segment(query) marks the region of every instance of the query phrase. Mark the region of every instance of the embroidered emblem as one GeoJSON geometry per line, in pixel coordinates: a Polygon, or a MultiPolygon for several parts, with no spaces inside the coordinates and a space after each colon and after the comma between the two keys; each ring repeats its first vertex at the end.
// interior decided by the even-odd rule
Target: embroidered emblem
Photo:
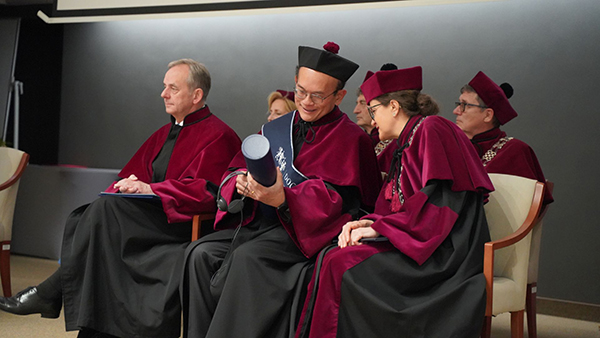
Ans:
{"type": "Polygon", "coordinates": [[[375,153],[377,156],[394,140],[386,140],[382,141],[379,141],[375,147],[375,153]]]}
{"type": "Polygon", "coordinates": [[[513,139],[513,137],[503,137],[494,144],[482,157],[482,163],[485,168],[491,160],[496,156],[498,151],[509,141],[513,139]]]}
{"type": "Polygon", "coordinates": [[[283,180],[285,185],[290,188],[296,185],[296,184],[291,178],[288,172],[285,170],[287,165],[287,161],[283,147],[279,147],[277,152],[274,158],[283,175],[283,180]]]}
{"type": "Polygon", "coordinates": [[[284,171],[286,167],[286,158],[284,153],[284,149],[281,147],[279,147],[278,150],[277,154],[275,156],[275,160],[276,160],[281,171],[284,171]]]}

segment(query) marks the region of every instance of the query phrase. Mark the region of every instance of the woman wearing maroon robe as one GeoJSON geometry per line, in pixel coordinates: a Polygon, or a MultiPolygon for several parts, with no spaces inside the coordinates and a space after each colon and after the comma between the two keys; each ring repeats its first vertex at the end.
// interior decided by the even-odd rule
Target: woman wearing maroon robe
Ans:
{"type": "Polygon", "coordinates": [[[398,138],[398,148],[393,159],[387,182],[380,193],[374,213],[346,224],[338,238],[338,246],[320,254],[296,337],[332,337],[478,337],[483,322],[485,303],[485,279],[482,272],[484,243],[490,239],[483,208],[484,197],[494,188],[464,133],[451,122],[438,116],[424,116],[417,102],[421,84],[421,67],[378,72],[361,86],[382,139],[398,138]]]}

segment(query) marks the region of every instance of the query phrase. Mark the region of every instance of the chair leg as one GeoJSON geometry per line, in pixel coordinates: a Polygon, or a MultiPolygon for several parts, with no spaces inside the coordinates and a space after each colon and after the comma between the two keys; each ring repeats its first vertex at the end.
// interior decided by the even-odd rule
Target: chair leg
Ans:
{"type": "Polygon", "coordinates": [[[0,243],[1,247],[0,248],[0,277],[2,281],[2,285],[4,297],[11,297],[12,295],[11,289],[10,270],[10,241],[5,241],[0,243]]]}
{"type": "Polygon", "coordinates": [[[527,285],[526,302],[527,321],[528,333],[528,338],[537,338],[537,324],[536,317],[537,311],[536,307],[537,293],[537,283],[531,283],[527,285]]]}
{"type": "Polygon", "coordinates": [[[490,338],[491,334],[491,327],[492,317],[490,316],[485,316],[484,319],[484,321],[481,333],[481,338],[490,338]]]}
{"type": "Polygon", "coordinates": [[[524,310],[520,310],[522,311],[511,312],[511,338],[523,338],[524,334],[524,310]]]}

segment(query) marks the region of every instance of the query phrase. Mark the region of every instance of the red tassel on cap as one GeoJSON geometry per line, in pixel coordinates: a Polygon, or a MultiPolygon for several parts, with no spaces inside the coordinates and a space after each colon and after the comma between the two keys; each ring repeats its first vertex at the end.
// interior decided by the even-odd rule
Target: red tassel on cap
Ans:
{"type": "Polygon", "coordinates": [[[338,54],[340,46],[333,42],[328,42],[323,46],[324,50],[326,50],[332,53],[337,54],[338,54]]]}

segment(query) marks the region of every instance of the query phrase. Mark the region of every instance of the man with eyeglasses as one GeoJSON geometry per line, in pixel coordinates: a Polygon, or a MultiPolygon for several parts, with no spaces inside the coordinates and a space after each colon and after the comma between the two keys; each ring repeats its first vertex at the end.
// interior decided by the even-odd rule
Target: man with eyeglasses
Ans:
{"type": "MultiPolygon", "coordinates": [[[[390,166],[394,151],[398,147],[390,140],[380,141],[378,129],[372,126],[373,116],[369,110],[363,94],[360,88],[357,89],[357,103],[355,107],[354,112],[357,118],[357,123],[371,138],[377,158],[379,166],[383,177],[385,177],[390,166]]],[[[394,70],[398,69],[396,65],[392,63],[386,63],[381,66],[380,71],[394,70]]],[[[363,83],[369,79],[374,73],[371,71],[367,71],[363,83]]]]}
{"type": "MultiPolygon", "coordinates": [[[[456,106],[453,112],[456,116],[456,123],[466,134],[477,151],[487,172],[509,174],[537,180],[541,182],[546,182],[540,165],[532,148],[524,142],[512,137],[507,137],[506,133],[501,130],[500,126],[505,124],[517,116],[517,112],[512,107],[508,100],[513,95],[513,88],[508,83],[504,83],[499,86],[480,70],[468,84],[462,87],[459,102],[455,102],[456,106]]],[[[551,203],[554,199],[547,189],[544,198],[544,204],[551,203]]]]}
{"type": "MultiPolygon", "coordinates": [[[[372,210],[381,182],[370,138],[338,108],[346,93],[345,83],[359,66],[338,55],[339,46],[330,42],[324,46],[324,50],[300,46],[295,81],[295,102],[298,109],[264,125],[261,132],[268,140],[278,169],[276,182],[268,188],[257,182],[251,174],[241,175],[222,184],[220,194],[227,203],[245,197],[241,214],[225,208],[217,212],[215,223],[216,232],[191,244],[186,253],[185,269],[181,291],[184,316],[184,337],[287,337],[294,328],[300,304],[295,303],[294,299],[302,300],[303,281],[313,258],[336,237],[345,223],[357,217],[360,209],[372,210]]],[[[246,164],[240,152],[230,165],[230,169],[245,172],[246,164]]]]}

